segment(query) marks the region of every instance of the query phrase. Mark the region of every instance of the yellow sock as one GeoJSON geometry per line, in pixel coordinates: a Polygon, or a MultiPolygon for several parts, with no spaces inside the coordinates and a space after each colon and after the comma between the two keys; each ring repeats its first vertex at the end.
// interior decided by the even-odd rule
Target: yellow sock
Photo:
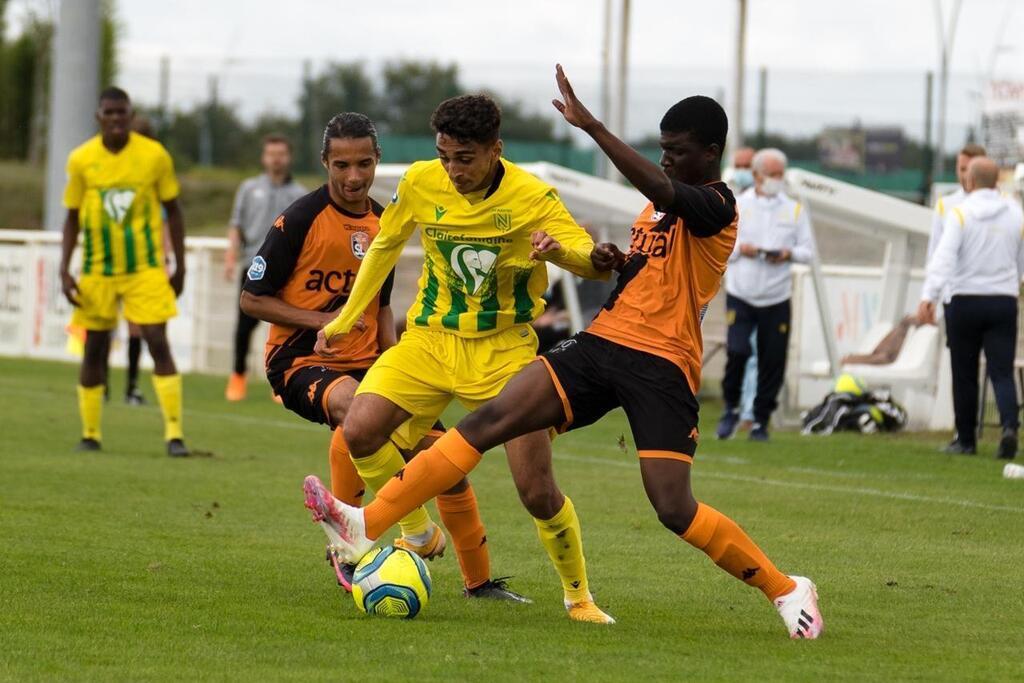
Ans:
{"type": "Polygon", "coordinates": [[[102,384],[92,387],[86,387],[79,385],[77,389],[80,414],[82,423],[82,438],[101,441],[101,420],[104,397],[104,388],[102,384]]]}
{"type": "MultiPolygon", "coordinates": [[[[375,491],[379,491],[400,470],[405,466],[405,462],[397,447],[388,440],[383,446],[370,456],[363,458],[353,458],[354,463],[363,481],[375,491]]],[[[409,513],[398,522],[404,536],[414,536],[425,533],[431,527],[432,521],[426,509],[421,505],[409,513]]]]}
{"type": "Polygon", "coordinates": [[[534,519],[540,539],[554,566],[561,580],[566,600],[575,603],[588,598],[589,592],[583,550],[580,524],[571,500],[567,496],[561,510],[552,518],[548,520],[534,519]]]}
{"type": "Polygon", "coordinates": [[[164,420],[164,440],[183,439],[182,422],[182,382],[180,374],[163,376],[159,375],[152,375],[152,382],[164,420]]]}

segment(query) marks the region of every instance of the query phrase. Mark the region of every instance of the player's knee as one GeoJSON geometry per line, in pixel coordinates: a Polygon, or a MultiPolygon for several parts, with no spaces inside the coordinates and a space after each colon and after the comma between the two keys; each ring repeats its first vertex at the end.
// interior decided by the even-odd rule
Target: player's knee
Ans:
{"type": "Polygon", "coordinates": [[[656,510],[659,521],[674,534],[681,535],[688,529],[696,513],[696,501],[685,501],[681,500],[656,504],[656,510]]]}
{"type": "Polygon", "coordinates": [[[353,457],[367,457],[377,451],[387,440],[387,435],[380,434],[364,421],[357,418],[353,419],[351,412],[343,421],[345,438],[350,452],[353,457]]]}
{"type": "Polygon", "coordinates": [[[519,498],[524,507],[534,518],[544,520],[550,519],[557,515],[561,506],[558,502],[563,499],[557,488],[545,482],[529,480],[524,483],[517,483],[519,498]]]}

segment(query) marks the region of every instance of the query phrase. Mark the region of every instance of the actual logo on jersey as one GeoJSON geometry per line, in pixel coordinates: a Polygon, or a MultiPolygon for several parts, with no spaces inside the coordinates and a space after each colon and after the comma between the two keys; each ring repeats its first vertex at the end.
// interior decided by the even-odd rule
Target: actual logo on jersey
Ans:
{"type": "Polygon", "coordinates": [[[510,210],[506,209],[494,209],[492,214],[495,226],[496,229],[502,232],[509,232],[512,228],[512,215],[510,210]]]}
{"type": "Polygon", "coordinates": [[[476,295],[481,293],[486,282],[496,277],[494,267],[501,248],[478,245],[472,245],[447,242],[438,242],[438,246],[455,276],[462,280],[469,295],[476,295]]]}
{"type": "Polygon", "coordinates": [[[356,232],[351,235],[351,250],[356,259],[363,260],[366,254],[370,244],[370,237],[366,232],[360,231],[361,232],[356,232]]]}
{"type": "Polygon", "coordinates": [[[247,278],[252,281],[259,281],[264,277],[267,265],[265,259],[261,256],[257,255],[252,261],[250,267],[247,272],[247,278]]]}
{"type": "Polygon", "coordinates": [[[132,189],[115,188],[101,192],[103,210],[115,223],[122,223],[129,212],[135,197],[136,192],[132,189]]]}
{"type": "Polygon", "coordinates": [[[440,221],[447,212],[447,209],[444,207],[439,205],[435,205],[435,220],[440,221]]]}

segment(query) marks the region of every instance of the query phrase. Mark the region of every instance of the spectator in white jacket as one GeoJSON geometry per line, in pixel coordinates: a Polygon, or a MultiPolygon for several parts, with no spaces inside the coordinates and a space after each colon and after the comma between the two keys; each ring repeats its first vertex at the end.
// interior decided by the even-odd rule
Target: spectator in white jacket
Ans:
{"type": "Polygon", "coordinates": [[[777,397],[784,379],[791,315],[790,301],[792,290],[791,266],[793,262],[808,263],[816,256],[809,218],[802,205],[784,193],[784,176],[787,160],[783,152],[770,148],[757,151],[752,166],[756,185],[738,198],[739,223],[737,241],[726,272],[727,310],[727,356],[723,390],[725,409],[717,431],[719,439],[728,439],[735,433],[740,418],[739,409],[744,369],[751,354],[751,331],[756,328],[756,349],[758,357],[757,390],[754,402],[754,421],[749,438],[756,441],[768,441],[768,422],[777,405],[777,397]]]}
{"type": "Polygon", "coordinates": [[[969,163],[965,181],[966,197],[960,205],[948,210],[940,239],[929,261],[918,315],[923,322],[934,323],[936,304],[948,296],[945,306],[946,327],[951,358],[953,399],[956,431],[953,441],[943,449],[946,453],[975,454],[976,448],[979,359],[983,349],[1000,416],[1002,433],[997,456],[1009,460],[1017,456],[1018,400],[1013,371],[1017,332],[1018,300],[1021,278],[1024,273],[1024,214],[1015,200],[1001,195],[996,189],[999,171],[997,164],[987,157],[975,157],[969,163]]]}
{"type": "MultiPolygon", "coordinates": [[[[967,197],[965,186],[968,165],[973,158],[982,157],[986,154],[985,148],[977,144],[967,144],[958,153],[956,166],[957,178],[960,185],[956,190],[937,199],[933,212],[931,230],[927,248],[927,256],[926,263],[930,262],[941,237],[945,220],[951,210],[959,206],[967,197]]],[[[949,302],[948,291],[941,298],[943,303],[949,302]]]]}

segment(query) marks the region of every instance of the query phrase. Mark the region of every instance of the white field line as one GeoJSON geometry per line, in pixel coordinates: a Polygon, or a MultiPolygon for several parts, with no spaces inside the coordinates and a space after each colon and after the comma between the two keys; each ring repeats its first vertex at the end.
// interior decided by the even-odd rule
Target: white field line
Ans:
{"type": "MultiPolygon", "coordinates": [[[[939,504],[992,511],[1024,514],[1024,507],[1019,507],[989,504],[965,499],[929,496],[904,492],[887,491],[868,487],[858,487],[782,480],[701,470],[698,476],[703,478],[752,483],[787,488],[822,491],[906,501],[939,504]]],[[[189,418],[206,417],[248,424],[289,429],[312,430],[322,427],[304,421],[297,417],[295,421],[272,420],[218,411],[185,410],[189,418]]],[[[555,452],[555,459],[631,469],[638,467],[634,461],[616,460],[583,456],[576,456],[555,452]]],[[[8,382],[0,382],[3,386],[23,395],[52,397],[52,393],[30,389],[8,382]]],[[[749,463],[746,459],[727,456],[719,457],[711,456],[712,461],[740,465],[749,463]]],[[[787,470],[833,475],[838,473],[829,471],[794,467],[787,470]]]]}
{"type": "MultiPolygon", "coordinates": [[[[1024,514],[1024,507],[1019,507],[989,504],[966,499],[929,496],[904,492],[887,491],[874,488],[800,482],[701,470],[695,476],[701,478],[743,482],[777,487],[830,492],[924,503],[931,503],[983,510],[1024,514]]],[[[636,462],[614,460],[584,456],[575,456],[555,452],[555,459],[632,469],[637,467],[636,462]]]]}

